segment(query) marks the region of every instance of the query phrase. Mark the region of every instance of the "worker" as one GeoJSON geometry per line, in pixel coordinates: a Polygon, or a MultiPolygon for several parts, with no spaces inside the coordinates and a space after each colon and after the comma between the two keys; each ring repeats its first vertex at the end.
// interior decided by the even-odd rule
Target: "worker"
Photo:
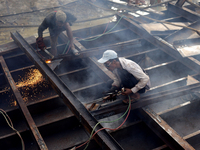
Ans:
{"type": "Polygon", "coordinates": [[[48,28],[49,28],[50,36],[51,48],[50,53],[55,56],[57,55],[57,47],[56,49],[57,44],[58,36],[61,32],[65,30],[70,41],[69,45],[71,46],[72,53],[75,55],[79,55],[79,51],[75,49],[75,47],[73,43],[73,36],[71,28],[72,23],[76,21],[76,17],[71,14],[67,12],[63,12],[62,10],[58,10],[49,14],[43,21],[39,27],[38,30],[38,37],[36,40],[36,42],[38,46],[41,50],[44,50],[45,46],[44,42],[43,41],[43,31],[48,28]]]}
{"type": "MultiPolygon", "coordinates": [[[[122,90],[122,95],[130,95],[131,101],[131,102],[135,102],[140,99],[140,95],[141,93],[145,93],[145,91],[149,89],[149,77],[138,64],[131,60],[127,59],[123,57],[118,57],[116,52],[112,50],[106,50],[103,54],[102,58],[98,60],[99,63],[103,63],[108,70],[112,71],[115,77],[114,81],[110,90],[106,92],[109,92],[107,93],[113,92],[117,90],[118,92],[123,86],[124,90],[123,92],[122,90]]],[[[123,100],[124,103],[127,104],[129,103],[129,100],[127,96],[127,99],[123,100]]]]}

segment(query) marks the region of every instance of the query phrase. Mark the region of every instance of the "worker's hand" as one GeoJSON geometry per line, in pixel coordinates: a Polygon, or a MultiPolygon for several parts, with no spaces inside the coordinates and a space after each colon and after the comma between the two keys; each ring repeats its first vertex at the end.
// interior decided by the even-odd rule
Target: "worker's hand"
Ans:
{"type": "Polygon", "coordinates": [[[77,49],[73,48],[71,48],[73,54],[76,56],[80,55],[79,51],[77,49]]]}
{"type": "Polygon", "coordinates": [[[124,88],[124,91],[122,91],[122,95],[128,95],[132,93],[132,90],[128,88],[124,88]]]}
{"type": "Polygon", "coordinates": [[[47,47],[45,45],[42,37],[38,37],[36,40],[36,43],[39,49],[43,50],[45,50],[43,49],[47,47]]]}

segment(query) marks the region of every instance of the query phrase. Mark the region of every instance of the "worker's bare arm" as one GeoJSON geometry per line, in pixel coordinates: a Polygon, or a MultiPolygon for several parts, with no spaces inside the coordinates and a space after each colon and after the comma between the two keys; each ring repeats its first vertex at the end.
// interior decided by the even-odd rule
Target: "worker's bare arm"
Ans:
{"type": "Polygon", "coordinates": [[[73,39],[73,34],[70,26],[69,23],[66,23],[65,26],[65,30],[66,28],[67,35],[69,38],[71,46],[71,48],[74,48],[73,39]]]}
{"type": "Polygon", "coordinates": [[[69,23],[67,23],[66,22],[65,27],[67,34],[68,38],[69,37],[71,49],[73,54],[75,55],[79,55],[79,51],[75,49],[75,47],[73,43],[73,34],[69,23]]]}

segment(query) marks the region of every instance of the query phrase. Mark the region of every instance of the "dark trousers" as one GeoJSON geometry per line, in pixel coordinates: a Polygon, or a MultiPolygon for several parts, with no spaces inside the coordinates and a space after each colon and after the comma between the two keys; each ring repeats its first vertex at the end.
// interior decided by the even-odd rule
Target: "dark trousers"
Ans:
{"type": "Polygon", "coordinates": [[[54,55],[55,56],[57,56],[57,43],[59,34],[63,31],[62,27],[61,29],[49,29],[50,34],[50,38],[51,46],[50,53],[54,55]]]}
{"type": "MultiPolygon", "coordinates": [[[[135,77],[126,70],[124,69],[117,69],[118,74],[121,80],[121,85],[122,87],[131,89],[132,88],[139,82],[135,77]]],[[[143,93],[147,90],[146,89],[145,87],[141,89],[137,92],[139,93],[143,93]]]]}

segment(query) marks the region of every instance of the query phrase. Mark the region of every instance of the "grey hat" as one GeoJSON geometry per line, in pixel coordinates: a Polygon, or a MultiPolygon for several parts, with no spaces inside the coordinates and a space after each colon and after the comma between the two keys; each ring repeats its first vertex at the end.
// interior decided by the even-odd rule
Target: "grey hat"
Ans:
{"type": "Polygon", "coordinates": [[[65,13],[61,10],[58,10],[56,13],[56,21],[64,23],[65,22],[67,17],[65,13]]]}

